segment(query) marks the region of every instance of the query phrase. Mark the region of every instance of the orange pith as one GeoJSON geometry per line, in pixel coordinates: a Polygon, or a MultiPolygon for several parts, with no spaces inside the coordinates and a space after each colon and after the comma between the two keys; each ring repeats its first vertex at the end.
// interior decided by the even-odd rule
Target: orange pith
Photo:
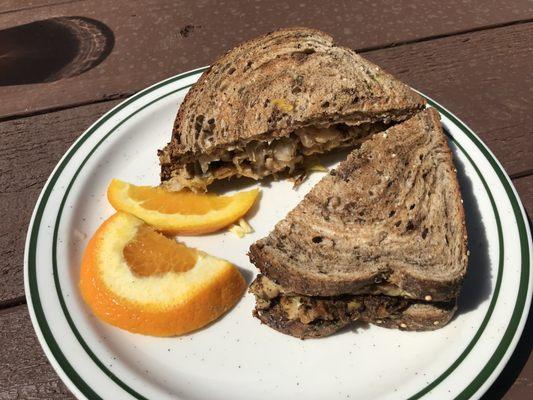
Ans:
{"type": "Polygon", "coordinates": [[[138,229],[137,233],[133,239],[127,243],[123,250],[123,254],[126,262],[134,274],[141,276],[145,276],[160,275],[170,271],[177,272],[183,272],[189,270],[195,265],[197,258],[197,250],[191,249],[180,243],[168,238],[146,225],[142,225],[138,229]]]}
{"type": "Polygon", "coordinates": [[[171,192],[158,187],[157,188],[146,186],[130,186],[128,193],[131,198],[142,203],[143,207],[150,210],[158,211],[165,214],[173,214],[178,213],[184,215],[202,215],[212,210],[224,209],[232,200],[227,197],[210,194],[196,194],[189,191],[171,192]]]}

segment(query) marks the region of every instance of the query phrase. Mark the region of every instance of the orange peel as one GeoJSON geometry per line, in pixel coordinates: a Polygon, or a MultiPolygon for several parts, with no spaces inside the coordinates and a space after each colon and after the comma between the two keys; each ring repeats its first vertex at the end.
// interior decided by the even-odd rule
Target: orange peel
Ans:
{"type": "Polygon", "coordinates": [[[151,234],[146,237],[146,231],[150,229],[143,221],[130,214],[118,212],[103,223],[90,240],[83,257],[79,286],[84,300],[90,307],[96,316],[107,323],[132,332],[158,336],[170,336],[179,335],[196,330],[217,319],[236,304],[246,289],[246,282],[236,267],[226,261],[176,243],[175,256],[181,255],[185,260],[176,267],[158,267],[168,256],[168,244],[161,241],[172,239],[155,237],[151,234]],[[127,261],[123,250],[131,243],[135,246],[147,246],[154,261],[153,274],[147,273],[146,267],[141,275],[127,263],[143,263],[143,248],[134,250],[127,261]]]}
{"type": "Polygon", "coordinates": [[[118,211],[125,211],[141,219],[158,230],[166,233],[188,235],[210,233],[221,229],[236,221],[248,212],[256,200],[259,193],[258,189],[240,192],[230,196],[218,196],[214,194],[198,194],[187,191],[173,192],[160,187],[138,186],[121,181],[117,179],[113,179],[108,188],[107,196],[110,203],[118,211]]]}

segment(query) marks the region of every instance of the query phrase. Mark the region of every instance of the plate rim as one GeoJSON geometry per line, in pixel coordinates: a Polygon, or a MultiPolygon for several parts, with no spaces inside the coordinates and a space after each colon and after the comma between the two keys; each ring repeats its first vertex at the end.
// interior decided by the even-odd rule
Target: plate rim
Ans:
{"type": "MultiPolygon", "coordinates": [[[[40,302],[35,271],[35,261],[36,246],[41,220],[35,225],[36,219],[41,218],[55,183],[78,149],[105,121],[140,98],[155,90],[204,71],[210,67],[200,67],[174,76],[159,82],[137,93],[109,110],[80,135],[78,139],[70,146],[53,170],[43,188],[36,203],[28,229],[24,257],[24,273],[25,293],[32,323],[42,348],[59,376],[78,397],[97,399],[101,398],[77,373],[63,354],[49,328],[40,302]]],[[[464,133],[483,154],[495,172],[503,187],[512,207],[520,240],[521,255],[520,282],[516,301],[504,335],[487,363],[475,377],[469,378],[470,382],[456,398],[461,399],[470,398],[479,393],[483,385],[492,384],[505,366],[517,343],[523,329],[530,305],[529,301],[531,274],[530,256],[531,248],[531,234],[526,220],[524,208],[507,174],[497,159],[477,135],[458,118],[439,103],[421,93],[427,99],[428,103],[444,115],[464,133]]],[[[160,99],[192,85],[190,84],[168,92],[145,104],[136,108],[111,129],[93,146],[83,162],[76,170],[64,194],[55,223],[52,250],[54,281],[61,306],[68,324],[76,338],[98,368],[115,383],[133,397],[144,400],[147,399],[124,383],[103,365],[89,348],[73,324],[61,294],[56,268],[57,230],[63,205],[68,195],[70,188],[85,162],[102,142],[119,126],[132,116],[160,99]]],[[[423,396],[439,384],[457,368],[475,346],[490,318],[499,293],[499,287],[495,287],[494,294],[486,314],[474,337],[458,358],[441,374],[435,380],[413,395],[408,400],[414,400],[423,396]]],[[[503,238],[498,213],[491,193],[479,169],[459,143],[455,142],[476,169],[489,196],[497,223],[500,243],[498,273],[496,286],[502,278],[501,270],[503,261],[503,238]]]]}

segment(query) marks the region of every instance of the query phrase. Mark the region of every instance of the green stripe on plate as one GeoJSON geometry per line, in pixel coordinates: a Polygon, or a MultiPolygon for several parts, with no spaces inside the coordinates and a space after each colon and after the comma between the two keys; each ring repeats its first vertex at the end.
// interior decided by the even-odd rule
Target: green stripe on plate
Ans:
{"type": "MultiPolygon", "coordinates": [[[[519,325],[527,300],[530,271],[530,255],[529,242],[525,223],[520,206],[517,200],[508,178],[496,161],[494,157],[476,135],[461,121],[443,107],[430,100],[430,104],[438,107],[439,111],[449,118],[464,132],[465,132],[474,143],[481,151],[492,166],[502,183],[511,203],[517,224],[519,234],[521,251],[521,272],[516,303],[510,321],[502,339],[495,351],[485,366],[469,385],[455,398],[457,399],[468,399],[473,396],[486,381],[497,367],[504,356],[514,337],[519,325]]],[[[494,201],[491,194],[491,202],[494,208],[494,201]]],[[[498,277],[501,283],[500,271],[499,270],[498,277]]],[[[502,258],[503,254],[499,256],[502,258]]]]}
{"type": "MultiPolygon", "coordinates": [[[[136,100],[147,94],[168,84],[206,70],[198,69],[174,77],[148,88],[122,103],[107,113],[82,135],[66,154],[47,184],[36,210],[31,230],[28,257],[28,269],[31,300],[39,327],[46,343],[58,364],[75,386],[89,399],[101,399],[75,371],[61,351],[50,330],[40,301],[36,273],[36,249],[39,229],[44,211],[51,193],[61,173],[83,143],[105,122],[118,112],[136,100]]],[[[517,330],[527,298],[529,270],[529,246],[525,225],[517,199],[505,175],[493,157],[475,135],[461,122],[441,106],[428,99],[429,103],[455,123],[474,143],[482,152],[492,165],[505,189],[513,208],[519,229],[522,263],[519,291],[511,320],[503,338],[489,362],[458,398],[463,399],[472,396],[488,378],[501,361],[517,330]]],[[[137,113],[161,99],[189,86],[184,86],[160,97],[134,111],[107,133],[91,150],[80,165],[68,185],[61,202],[54,227],[52,256],[54,280],[59,301],[69,326],[80,344],[99,369],[121,388],[137,399],[146,399],[114,375],[96,356],[88,346],[75,326],[62,295],[57,269],[57,239],[62,211],[71,188],[86,162],[101,144],[121,125],[137,113]]],[[[454,371],[473,348],[489,321],[497,301],[503,272],[503,252],[500,251],[498,271],[494,294],[484,319],[475,336],[457,360],[442,374],[434,381],[409,399],[418,399],[435,387],[454,371]]],[[[498,230],[500,249],[503,249],[503,239],[500,219],[491,193],[482,175],[469,156],[459,144],[454,141],[476,169],[488,194],[495,213],[498,230]]]]}

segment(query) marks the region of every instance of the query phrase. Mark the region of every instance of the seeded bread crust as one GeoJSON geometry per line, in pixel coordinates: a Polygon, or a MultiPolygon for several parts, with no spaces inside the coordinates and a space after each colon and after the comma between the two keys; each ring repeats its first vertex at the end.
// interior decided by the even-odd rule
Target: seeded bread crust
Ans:
{"type": "Polygon", "coordinates": [[[249,258],[261,272],[279,284],[297,293],[312,296],[330,296],[354,293],[368,285],[384,282],[401,288],[404,297],[429,301],[452,301],[456,299],[465,276],[467,264],[467,238],[461,197],[450,150],[441,127],[438,113],[433,109],[427,109],[409,120],[375,136],[349,155],[336,171],[325,177],[309,192],[302,202],[277,224],[272,234],[250,246],[249,258]]]}
{"type": "Polygon", "coordinates": [[[277,30],[244,43],[229,51],[204,72],[198,81],[189,91],[180,107],[175,121],[171,140],[167,146],[159,152],[162,182],[172,180],[181,166],[201,154],[209,154],[221,148],[229,149],[253,139],[264,140],[285,136],[300,127],[348,122],[355,125],[367,122],[384,121],[401,121],[422,108],[426,104],[424,98],[396,79],[348,48],[336,46],[330,36],[317,30],[305,28],[289,28],[277,30]]]}
{"type": "Polygon", "coordinates": [[[376,318],[369,319],[368,322],[379,326],[393,329],[396,328],[409,331],[423,331],[439,329],[448,323],[453,317],[457,309],[456,302],[450,303],[414,303],[409,307],[400,315],[382,319],[376,318]]]}

